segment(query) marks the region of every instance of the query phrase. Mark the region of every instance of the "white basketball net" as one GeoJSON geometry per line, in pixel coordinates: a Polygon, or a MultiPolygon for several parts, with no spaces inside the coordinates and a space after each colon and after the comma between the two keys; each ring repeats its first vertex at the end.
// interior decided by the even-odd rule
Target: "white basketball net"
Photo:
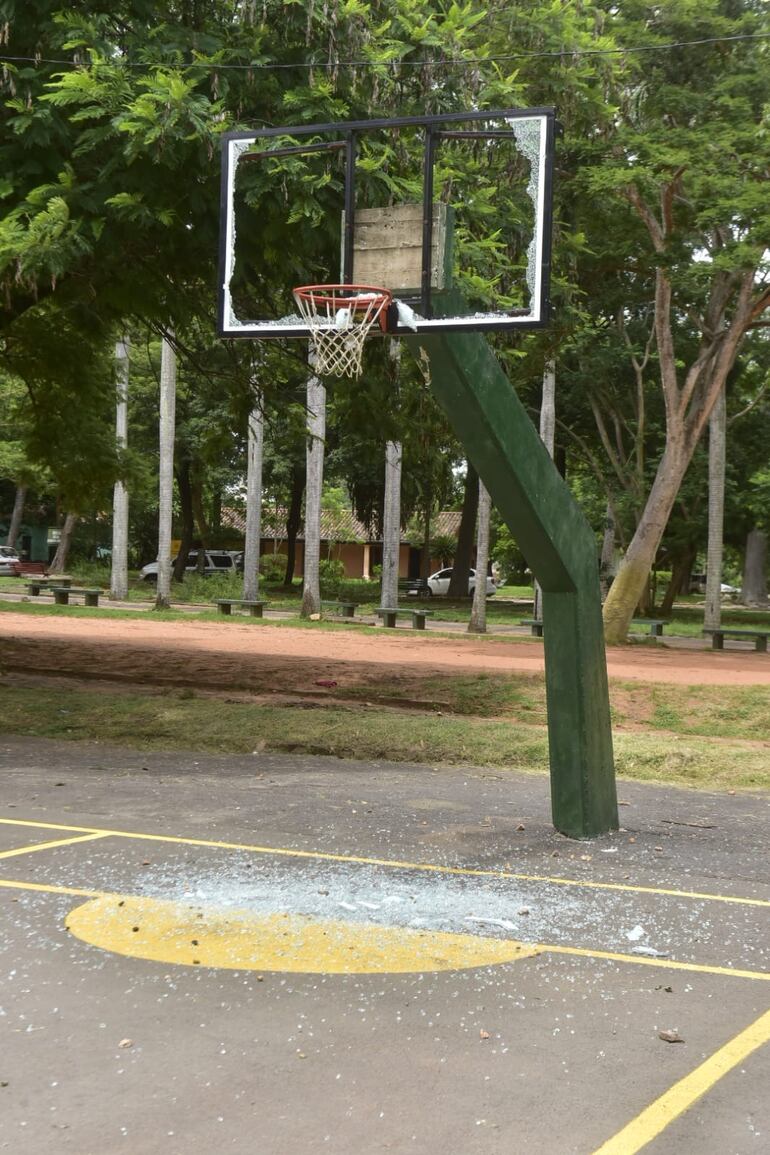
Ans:
{"type": "Polygon", "coordinates": [[[316,355],[316,369],[319,374],[355,378],[361,376],[363,348],[367,335],[390,303],[391,295],[387,290],[358,286],[319,285],[303,287],[294,291],[294,297],[299,311],[309,328],[316,355]]]}

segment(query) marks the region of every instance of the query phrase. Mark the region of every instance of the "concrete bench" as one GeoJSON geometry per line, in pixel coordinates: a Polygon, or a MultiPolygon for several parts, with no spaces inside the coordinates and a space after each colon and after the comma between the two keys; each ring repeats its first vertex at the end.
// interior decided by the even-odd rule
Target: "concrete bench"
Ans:
{"type": "Polygon", "coordinates": [[[322,610],[337,611],[340,616],[344,618],[354,618],[356,603],[348,601],[322,600],[320,604],[322,610]]]}
{"type": "Polygon", "coordinates": [[[407,609],[401,610],[394,608],[383,608],[376,611],[377,616],[382,618],[384,626],[390,628],[396,628],[396,620],[398,616],[409,615],[411,618],[411,624],[413,629],[424,630],[427,616],[432,616],[433,611],[429,610],[417,610],[407,609]]]}
{"type": "Polygon", "coordinates": [[[767,652],[768,638],[769,631],[761,631],[750,629],[722,627],[718,628],[704,628],[703,632],[705,636],[712,635],[712,649],[717,650],[724,650],[724,637],[734,637],[740,639],[753,640],[756,652],[767,652]]]}
{"type": "Polygon", "coordinates": [[[48,587],[50,592],[53,593],[55,603],[58,605],[68,605],[70,596],[82,597],[85,605],[92,607],[98,607],[99,601],[99,596],[103,591],[98,588],[86,588],[74,587],[70,585],[64,586],[52,585],[48,587]]]}
{"type": "Polygon", "coordinates": [[[269,603],[262,600],[236,599],[217,599],[215,604],[217,605],[219,613],[226,616],[231,616],[233,607],[239,607],[247,611],[249,615],[253,617],[262,618],[264,606],[269,603]]]}
{"type": "Polygon", "coordinates": [[[50,591],[53,587],[64,588],[70,588],[72,583],[72,577],[58,575],[54,577],[31,577],[26,586],[27,591],[30,596],[38,596],[43,591],[50,591]]]}
{"type": "Polygon", "coordinates": [[[543,637],[543,624],[542,620],[534,619],[520,619],[520,625],[530,626],[530,631],[533,636],[539,637],[543,637]]]}
{"type": "Polygon", "coordinates": [[[671,624],[663,620],[645,619],[632,619],[632,624],[648,627],[650,635],[655,636],[662,636],[665,625],[671,624]]]}

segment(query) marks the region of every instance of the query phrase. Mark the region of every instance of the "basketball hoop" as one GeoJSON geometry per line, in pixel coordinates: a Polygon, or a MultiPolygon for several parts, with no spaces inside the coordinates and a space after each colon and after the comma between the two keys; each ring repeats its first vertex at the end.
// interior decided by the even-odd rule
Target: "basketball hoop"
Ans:
{"type": "Polygon", "coordinates": [[[365,285],[347,284],[323,284],[298,287],[292,291],[299,311],[308,325],[316,354],[316,368],[319,373],[343,377],[357,377],[361,376],[363,347],[367,336],[377,321],[385,332],[387,312],[393,294],[387,289],[365,285]]]}

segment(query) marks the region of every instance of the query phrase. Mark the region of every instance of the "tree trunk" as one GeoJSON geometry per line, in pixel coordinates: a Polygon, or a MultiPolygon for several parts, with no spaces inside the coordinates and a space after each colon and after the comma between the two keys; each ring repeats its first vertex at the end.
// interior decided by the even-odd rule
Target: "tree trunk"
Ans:
{"type": "Polygon", "coordinates": [[[155,607],[160,609],[170,606],[171,550],[173,506],[173,496],[176,384],[176,353],[171,341],[173,334],[171,330],[162,340],[160,386],[159,461],[158,569],[155,607]]]}
{"type": "Polygon", "coordinates": [[[383,545],[380,608],[396,607],[398,603],[398,587],[400,552],[400,513],[402,450],[400,442],[387,441],[386,447],[383,522],[383,545]]]}
{"type": "Polygon", "coordinates": [[[720,392],[709,419],[708,510],[708,535],[706,573],[706,595],[704,613],[704,628],[719,629],[721,620],[721,590],[723,555],[724,507],[726,453],[726,404],[725,387],[720,392]]]}
{"type": "Polygon", "coordinates": [[[614,512],[611,501],[608,499],[606,507],[605,524],[600,557],[600,582],[602,597],[604,601],[614,578],[615,572],[616,524],[614,512]]]}
{"type": "Polygon", "coordinates": [[[284,588],[291,589],[296,565],[296,544],[301,520],[302,502],[305,490],[306,477],[305,463],[295,462],[292,471],[292,487],[286,525],[287,537],[287,556],[286,569],[283,582],[284,588]]]}
{"type": "Polygon", "coordinates": [[[674,558],[670,583],[660,605],[660,616],[667,618],[672,614],[675,599],[688,583],[697,554],[697,550],[694,545],[690,545],[674,558]]]}
{"type": "Polygon", "coordinates": [[[256,391],[254,405],[248,419],[246,507],[246,525],[244,551],[243,598],[247,600],[257,600],[259,595],[259,573],[260,551],[263,451],[264,439],[264,423],[261,394],[256,391]]]}
{"type": "Polygon", "coordinates": [[[429,501],[425,507],[423,527],[423,541],[421,550],[420,565],[420,577],[426,579],[430,576],[431,566],[431,506],[429,501]]]}
{"type": "MultiPolygon", "coordinates": [[[[555,440],[555,361],[547,361],[543,375],[539,433],[542,440],[552,460],[554,456],[555,440]]],[[[542,590],[536,579],[533,586],[533,620],[542,620],[542,590]]]]}
{"type": "Polygon", "coordinates": [[[6,540],[6,545],[14,549],[21,528],[23,515],[24,506],[27,490],[27,485],[19,484],[16,489],[13,508],[6,540]]]}
{"type": "Polygon", "coordinates": [[[305,521],[305,546],[303,591],[301,618],[308,618],[320,614],[320,560],[321,504],[323,479],[326,414],[326,391],[321,379],[314,374],[315,356],[311,354],[310,361],[311,373],[307,385],[307,429],[305,521]]]}
{"type": "MultiPolygon", "coordinates": [[[[183,581],[190,551],[193,546],[195,529],[189,459],[186,455],[180,462],[175,472],[179,497],[182,528],[180,545],[173,568],[173,580],[179,582],[183,581]]],[[[200,546],[197,553],[197,567],[198,573],[202,574],[205,567],[205,550],[200,546]]]]}
{"type": "Polygon", "coordinates": [[[77,519],[77,515],[73,513],[67,513],[65,518],[56,552],[49,568],[49,573],[53,575],[64,573],[67,565],[72,536],[77,519]]]}
{"type": "Polygon", "coordinates": [[[471,614],[468,627],[468,632],[486,633],[486,620],[487,574],[489,551],[491,501],[490,496],[483,483],[478,482],[478,523],[476,547],[476,579],[471,614]]]}
{"type": "Polygon", "coordinates": [[[479,474],[468,460],[465,482],[465,489],[458,538],[453,560],[453,568],[447,594],[451,598],[463,598],[468,596],[468,587],[471,565],[472,552],[476,528],[479,500],[479,474]]]}
{"type": "Polygon", "coordinates": [[[755,528],[747,536],[741,597],[742,605],[765,607],[768,603],[767,581],[766,576],[767,542],[767,533],[755,528]]]}
{"type": "Polygon", "coordinates": [[[190,473],[190,494],[194,520],[198,530],[198,540],[202,553],[210,542],[211,530],[205,510],[203,498],[203,481],[200,471],[200,462],[190,473]]]}
{"type": "Polygon", "coordinates": [[[626,642],[630,622],[647,588],[651,569],[691,455],[686,453],[681,441],[672,437],[664,450],[650,494],[636,530],[605,602],[603,615],[606,641],[610,644],[622,644],[626,642]]]}
{"type": "MultiPolygon", "coordinates": [[[[128,596],[128,528],[129,498],[125,482],[120,478],[115,482],[113,496],[113,521],[110,590],[110,598],[114,600],[125,600],[128,596]]],[[[116,401],[116,446],[119,457],[124,456],[127,445],[127,406],[129,375],[129,340],[126,336],[115,344],[116,401]]]]}

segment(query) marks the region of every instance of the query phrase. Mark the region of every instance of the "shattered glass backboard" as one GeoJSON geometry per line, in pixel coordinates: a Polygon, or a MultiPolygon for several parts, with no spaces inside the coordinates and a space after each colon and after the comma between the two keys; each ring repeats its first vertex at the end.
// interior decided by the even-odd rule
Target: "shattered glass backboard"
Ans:
{"type": "Polygon", "coordinates": [[[300,285],[342,282],[379,285],[392,290],[401,307],[389,310],[388,332],[540,328],[548,318],[554,113],[552,109],[510,110],[275,128],[226,134],[223,140],[219,310],[220,334],[225,337],[308,337],[307,325],[295,310],[291,289],[300,285]]]}

